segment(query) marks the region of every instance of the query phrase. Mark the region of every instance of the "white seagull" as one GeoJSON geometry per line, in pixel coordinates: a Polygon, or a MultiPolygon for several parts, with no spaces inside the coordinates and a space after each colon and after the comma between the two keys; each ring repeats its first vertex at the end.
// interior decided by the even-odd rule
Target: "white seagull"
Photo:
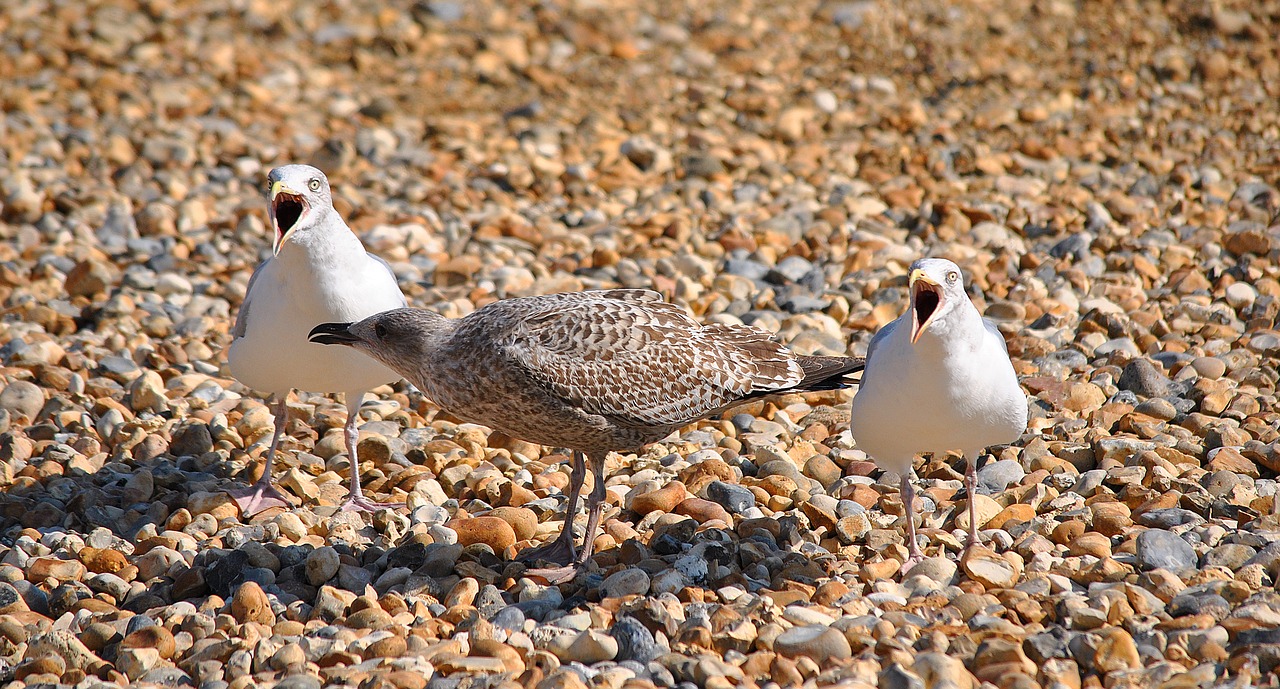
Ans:
{"type": "Polygon", "coordinates": [[[235,323],[228,357],[231,373],[248,387],[273,394],[275,427],[261,480],[251,487],[229,491],[247,516],[275,506],[289,507],[288,499],[271,483],[272,461],[285,426],[286,399],[292,389],[345,394],[348,416],[344,431],[351,472],[350,494],[341,509],[368,511],[392,505],[373,502],[362,495],[357,454],[359,408],[368,389],[397,380],[399,376],[373,359],[346,348],[327,347],[308,342],[308,332],[318,323],[356,320],[407,304],[389,264],[368,252],[333,207],[328,179],[319,169],[306,165],[287,165],[273,169],[268,176],[270,200],[269,215],[274,233],[273,256],[260,264],[253,274],[235,323]]]}
{"type": "Polygon", "coordinates": [[[879,331],[870,342],[863,379],[851,407],[851,432],[857,444],[883,468],[901,475],[901,491],[907,522],[909,555],[904,572],[923,559],[915,534],[912,477],[915,454],[961,450],[967,461],[966,480],[969,510],[969,537],[965,554],[978,540],[974,510],[977,459],[984,447],[1016,441],[1027,427],[1028,405],[1009,358],[1004,339],[994,325],[982,317],[965,292],[962,273],[956,263],[940,258],[923,258],[911,264],[909,276],[910,308],[879,331]]]}

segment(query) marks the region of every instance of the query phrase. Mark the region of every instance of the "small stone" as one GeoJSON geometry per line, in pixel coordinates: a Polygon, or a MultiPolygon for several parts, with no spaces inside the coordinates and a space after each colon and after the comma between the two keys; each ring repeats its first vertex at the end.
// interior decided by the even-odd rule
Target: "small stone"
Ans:
{"type": "Polygon", "coordinates": [[[348,608],[356,597],[354,593],[335,588],[327,585],[319,587],[311,613],[311,619],[318,619],[330,622],[345,615],[348,608]]]}
{"type": "Polygon", "coordinates": [[[489,516],[477,517],[451,520],[447,525],[457,533],[458,544],[464,546],[480,543],[486,544],[497,553],[501,553],[516,542],[516,534],[512,526],[501,518],[489,516]]]}
{"type": "Polygon", "coordinates": [[[70,296],[91,298],[104,293],[115,281],[115,270],[110,264],[90,259],[77,263],[67,275],[64,285],[65,290],[70,296]]]}
{"type": "Polygon", "coordinates": [[[236,591],[231,602],[231,614],[238,622],[256,622],[268,626],[275,624],[275,616],[271,608],[269,599],[261,587],[254,581],[245,581],[236,591]]]}
{"type": "Polygon", "coordinates": [[[380,658],[401,658],[407,651],[407,642],[404,637],[393,634],[382,638],[369,644],[364,650],[362,655],[365,659],[380,658]]]}
{"type": "Polygon", "coordinates": [[[825,455],[815,455],[805,462],[803,474],[819,482],[825,489],[841,478],[842,470],[838,465],[825,455]]]}
{"type": "Polygon", "coordinates": [[[926,652],[917,655],[911,669],[914,673],[920,677],[925,687],[950,687],[954,689],[973,689],[979,684],[966,667],[961,659],[937,652],[926,652]]]}
{"type": "Polygon", "coordinates": [[[1183,577],[1198,567],[1198,559],[1192,546],[1179,536],[1162,529],[1150,528],[1138,535],[1136,542],[1136,552],[1138,561],[1143,569],[1166,569],[1183,577]]]}
{"type": "Polygon", "coordinates": [[[143,412],[162,413],[169,410],[169,401],[165,393],[164,381],[156,371],[146,370],[131,383],[128,401],[131,409],[136,412],[143,412]]]}
{"type": "Polygon", "coordinates": [[[774,651],[782,655],[791,658],[807,657],[820,664],[843,661],[851,657],[852,652],[849,642],[841,632],[833,627],[817,625],[808,625],[791,628],[785,631],[774,640],[774,651]]]}
{"type": "Polygon", "coordinates": [[[509,645],[490,639],[482,639],[471,642],[470,656],[493,658],[498,660],[502,665],[502,671],[515,674],[525,671],[526,665],[520,653],[514,648],[509,645]]]}
{"type": "Polygon", "coordinates": [[[121,499],[124,504],[129,505],[145,502],[151,498],[154,491],[154,476],[149,470],[139,469],[130,475],[121,492],[121,499]]]}
{"type": "Polygon", "coordinates": [[[1168,394],[1172,386],[1172,381],[1149,360],[1142,358],[1137,358],[1127,364],[1116,383],[1121,390],[1128,390],[1141,397],[1160,397],[1168,394]]]}
{"type": "Polygon", "coordinates": [[[208,425],[201,423],[187,423],[174,433],[170,445],[170,452],[176,457],[199,456],[213,449],[213,441],[208,425]]]}
{"type": "Polygon", "coordinates": [[[0,393],[0,407],[7,411],[15,418],[23,418],[33,422],[38,416],[45,403],[44,394],[38,386],[26,380],[16,380],[9,383],[0,393]]]}
{"type": "Polygon", "coordinates": [[[661,652],[651,631],[633,617],[622,616],[616,619],[609,632],[618,642],[618,652],[615,658],[619,662],[629,660],[646,663],[658,657],[661,652]]]}
{"type": "Polygon", "coordinates": [[[377,630],[388,629],[394,625],[393,617],[379,606],[371,606],[350,614],[346,619],[347,626],[357,629],[366,629],[377,630]]]}
{"type": "Polygon", "coordinates": [[[1212,380],[1220,379],[1226,373],[1227,365],[1225,361],[1218,357],[1213,357],[1201,356],[1192,360],[1191,365],[1200,376],[1212,380]]]}
{"type": "Polygon", "coordinates": [[[996,556],[978,552],[973,552],[963,563],[963,567],[968,576],[982,584],[989,589],[998,588],[1010,588],[1016,583],[1018,571],[1006,560],[996,556]]]}
{"type": "Polygon", "coordinates": [[[1233,571],[1240,569],[1247,562],[1258,553],[1256,549],[1246,545],[1235,543],[1227,543],[1215,547],[1204,556],[1202,567],[1221,566],[1233,571]]]}
{"type": "MultiPolygon", "coordinates": [[[[981,529],[1003,510],[1002,506],[989,496],[977,494],[973,497],[978,528],[981,529]]],[[[969,512],[967,503],[957,504],[957,513],[955,519],[955,528],[968,530],[969,526],[969,512]]]]}
{"type": "Polygon", "coordinates": [[[533,538],[536,533],[538,522],[537,517],[532,510],[522,507],[504,506],[492,510],[487,516],[496,517],[506,522],[512,527],[517,541],[524,541],[533,538]]]}
{"type": "Polygon", "coordinates": [[[474,603],[479,590],[479,583],[473,578],[468,577],[459,580],[443,599],[442,603],[445,607],[450,608],[457,606],[470,606],[474,603]]]}
{"type": "Polygon", "coordinates": [[[1036,509],[1030,505],[1022,503],[1016,503],[1004,508],[987,523],[984,528],[991,529],[1004,529],[1011,524],[1028,522],[1036,518],[1036,509]]]}
{"type": "Polygon", "coordinates": [[[55,655],[63,659],[68,668],[84,670],[91,664],[102,662],[86,646],[69,631],[60,629],[33,636],[28,643],[25,658],[33,658],[45,655],[55,655]]]}
{"type": "Polygon", "coordinates": [[[269,665],[279,671],[284,671],[294,667],[301,667],[306,661],[306,654],[300,645],[296,643],[286,643],[275,652],[268,661],[269,665]]]}
{"type": "Polygon", "coordinates": [[[127,648],[121,650],[117,655],[115,664],[117,669],[131,680],[139,680],[160,662],[160,652],[153,648],[127,648]]]}
{"type": "Polygon", "coordinates": [[[650,577],[645,571],[634,567],[630,567],[611,574],[600,585],[600,590],[603,596],[611,598],[618,598],[631,595],[643,595],[649,591],[650,583],[650,577]]]}
{"type": "Polygon", "coordinates": [[[656,511],[665,512],[672,512],[676,506],[689,496],[683,484],[677,481],[672,481],[660,489],[636,496],[631,502],[630,508],[638,514],[645,515],[656,511]]]}
{"type": "Polygon", "coordinates": [[[562,660],[569,662],[578,662],[589,665],[599,662],[615,659],[618,652],[618,642],[613,637],[601,632],[593,630],[587,630],[578,635],[561,655],[562,660]]]}
{"type": "Polygon", "coordinates": [[[161,658],[166,659],[172,658],[176,650],[176,642],[172,633],[163,626],[151,625],[128,634],[120,643],[120,648],[152,648],[157,650],[161,658]]]}
{"type": "Polygon", "coordinates": [[[1068,552],[1073,555],[1088,555],[1099,558],[1104,558],[1112,556],[1112,551],[1110,539],[1099,533],[1082,533],[1082,535],[1068,543],[1068,552]]]}
{"type": "Polygon", "coordinates": [[[739,485],[716,480],[708,484],[705,490],[707,498],[719,504],[732,514],[741,514],[755,505],[756,499],[753,493],[748,489],[739,485]]]}
{"type": "Polygon", "coordinates": [[[89,547],[84,547],[78,554],[79,558],[91,572],[100,573],[115,573],[125,568],[129,563],[124,554],[116,550],[109,548],[102,549],[89,547]]]}
{"type": "Polygon", "coordinates": [[[87,568],[80,562],[76,560],[64,560],[54,557],[39,557],[30,561],[27,568],[27,578],[34,583],[42,582],[46,579],[52,578],[61,581],[78,581],[84,578],[87,568]]]}
{"type": "Polygon", "coordinates": [[[835,524],[836,535],[843,544],[850,545],[856,543],[870,532],[872,526],[869,517],[864,512],[840,518],[835,524]]]}
{"type": "Polygon", "coordinates": [[[1011,460],[1001,460],[989,464],[978,470],[978,484],[977,489],[980,494],[987,495],[994,495],[1002,492],[1010,485],[1018,483],[1025,475],[1025,471],[1017,461],[1011,460]]]}
{"type": "Polygon", "coordinates": [[[688,516],[699,523],[703,523],[713,520],[718,520],[730,525],[734,522],[728,511],[717,503],[697,497],[689,497],[680,502],[672,511],[673,513],[688,516]]]}
{"type": "Polygon", "coordinates": [[[1136,645],[1131,635],[1123,629],[1116,627],[1112,627],[1105,631],[1102,637],[1097,643],[1094,664],[1100,672],[1106,673],[1143,667],[1143,661],[1136,645]]]}
{"type": "Polygon", "coordinates": [[[926,557],[911,568],[908,573],[911,576],[923,576],[942,584],[950,584],[954,578],[958,568],[957,563],[945,557],[926,557]]]}
{"type": "Polygon", "coordinates": [[[313,550],[307,557],[305,563],[305,571],[308,582],[313,586],[320,586],[334,577],[338,572],[341,563],[337,552],[331,547],[325,546],[313,550]]]}
{"type": "Polygon", "coordinates": [[[881,689],[925,689],[926,686],[921,678],[914,671],[906,669],[900,663],[892,663],[881,672],[877,679],[877,686],[881,689]]]}

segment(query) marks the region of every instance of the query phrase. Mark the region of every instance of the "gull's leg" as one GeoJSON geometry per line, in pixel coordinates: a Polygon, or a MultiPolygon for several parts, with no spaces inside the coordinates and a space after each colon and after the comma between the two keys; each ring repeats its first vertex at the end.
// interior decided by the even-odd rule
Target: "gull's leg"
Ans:
{"type": "Polygon", "coordinates": [[[914,520],[914,511],[915,493],[911,478],[912,470],[909,466],[901,476],[900,489],[907,526],[908,544],[908,556],[902,567],[903,574],[907,573],[910,569],[923,560],[924,556],[919,548],[914,520]]]}
{"type": "Polygon", "coordinates": [[[977,477],[977,463],[978,453],[965,453],[966,464],[965,482],[967,494],[969,525],[969,538],[962,554],[962,560],[968,556],[973,546],[979,543],[979,538],[976,523],[976,508],[975,501],[977,477]]]}
{"type": "Polygon", "coordinates": [[[275,487],[272,480],[273,459],[284,431],[287,394],[278,395],[273,404],[274,426],[273,435],[265,460],[265,466],[262,476],[254,485],[244,488],[237,488],[225,490],[237,504],[243,516],[249,517],[272,507],[292,507],[288,498],[275,487]]]}
{"type": "Polygon", "coordinates": [[[351,470],[350,491],[348,498],[338,508],[343,511],[374,511],[385,508],[403,507],[404,503],[383,503],[373,501],[364,496],[360,482],[360,473],[357,449],[359,434],[358,428],[359,418],[358,412],[364,397],[364,392],[347,393],[346,400],[348,415],[344,428],[345,441],[351,470]]]}
{"type": "Polygon", "coordinates": [[[590,558],[594,550],[594,540],[597,534],[602,516],[606,491],[605,486],[605,458],[597,455],[591,457],[594,480],[593,489],[588,501],[588,521],[583,549],[577,560],[578,563],[583,564],[590,558]]]}
{"type": "Polygon", "coordinates": [[[572,459],[572,469],[569,494],[564,525],[558,537],[546,545],[528,550],[520,554],[519,559],[526,562],[546,561],[560,566],[555,568],[531,569],[527,573],[544,577],[553,583],[562,583],[571,579],[576,573],[578,559],[574,542],[572,527],[582,486],[585,481],[586,467],[586,459],[584,453],[575,450],[572,459]]]}

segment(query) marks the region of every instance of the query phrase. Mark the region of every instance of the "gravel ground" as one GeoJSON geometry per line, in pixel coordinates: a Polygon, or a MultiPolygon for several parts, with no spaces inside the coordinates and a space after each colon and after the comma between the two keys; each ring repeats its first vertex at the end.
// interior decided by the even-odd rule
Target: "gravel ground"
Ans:
{"type": "Polygon", "coordinates": [[[0,374],[0,676],[8,686],[154,683],[218,689],[269,686],[629,688],[678,686],[1109,687],[1275,686],[1280,654],[1280,525],[1275,517],[1280,428],[1276,397],[1280,302],[1280,108],[1280,2],[817,2],[581,3],[145,0],[87,4],[16,0],[0,5],[0,374]],[[407,501],[408,510],[334,514],[352,465],[341,446],[342,407],[334,399],[302,393],[292,403],[279,479],[303,506],[244,519],[221,490],[253,480],[272,424],[262,399],[229,378],[222,349],[251,270],[269,250],[263,181],[270,166],[297,160],[325,168],[352,229],[392,264],[411,303],[457,317],[497,298],[604,286],[653,287],[703,319],[765,326],[801,353],[855,353],[906,305],[905,267],[919,255],[946,255],[967,270],[978,307],[1001,326],[1032,405],[1028,433],[984,463],[978,512],[988,550],[957,568],[964,527],[960,457],[932,456],[918,462],[929,558],[904,578],[898,478],[873,466],[848,435],[848,394],[795,396],[742,408],[609,464],[607,523],[588,573],[559,588],[528,579],[513,553],[558,532],[568,471],[563,454],[458,422],[400,382],[364,407],[359,469],[374,499],[407,501]]]}

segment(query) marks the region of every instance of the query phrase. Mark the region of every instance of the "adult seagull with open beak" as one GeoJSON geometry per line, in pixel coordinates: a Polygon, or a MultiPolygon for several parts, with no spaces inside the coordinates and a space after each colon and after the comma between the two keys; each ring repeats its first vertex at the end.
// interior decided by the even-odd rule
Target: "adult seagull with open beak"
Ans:
{"type": "Polygon", "coordinates": [[[884,469],[899,473],[907,525],[909,554],[904,571],[923,559],[916,537],[914,518],[913,459],[918,453],[960,450],[967,461],[966,480],[970,534],[965,553],[978,541],[974,501],[977,459],[984,447],[1016,441],[1027,426],[1028,404],[1012,366],[1004,340],[995,326],[981,316],[965,292],[963,277],[957,264],[942,258],[924,258],[912,263],[909,274],[910,305],[906,312],[880,330],[871,340],[860,388],[851,405],[851,431],[856,443],[884,469]]]}
{"type": "Polygon", "coordinates": [[[272,462],[285,426],[286,398],[292,389],[345,394],[348,416],[344,431],[351,472],[351,493],[341,508],[367,511],[388,505],[368,500],[361,491],[357,451],[359,408],[368,389],[399,379],[398,375],[373,359],[346,348],[325,347],[308,341],[308,332],[318,323],[356,320],[407,304],[389,264],[368,252],[333,207],[328,180],[320,170],[306,165],[287,165],[273,169],[268,176],[274,254],[255,269],[235,323],[228,357],[231,373],[248,387],[273,394],[275,427],[261,479],[251,487],[228,491],[247,516],[271,507],[291,504],[271,481],[272,462]]]}

